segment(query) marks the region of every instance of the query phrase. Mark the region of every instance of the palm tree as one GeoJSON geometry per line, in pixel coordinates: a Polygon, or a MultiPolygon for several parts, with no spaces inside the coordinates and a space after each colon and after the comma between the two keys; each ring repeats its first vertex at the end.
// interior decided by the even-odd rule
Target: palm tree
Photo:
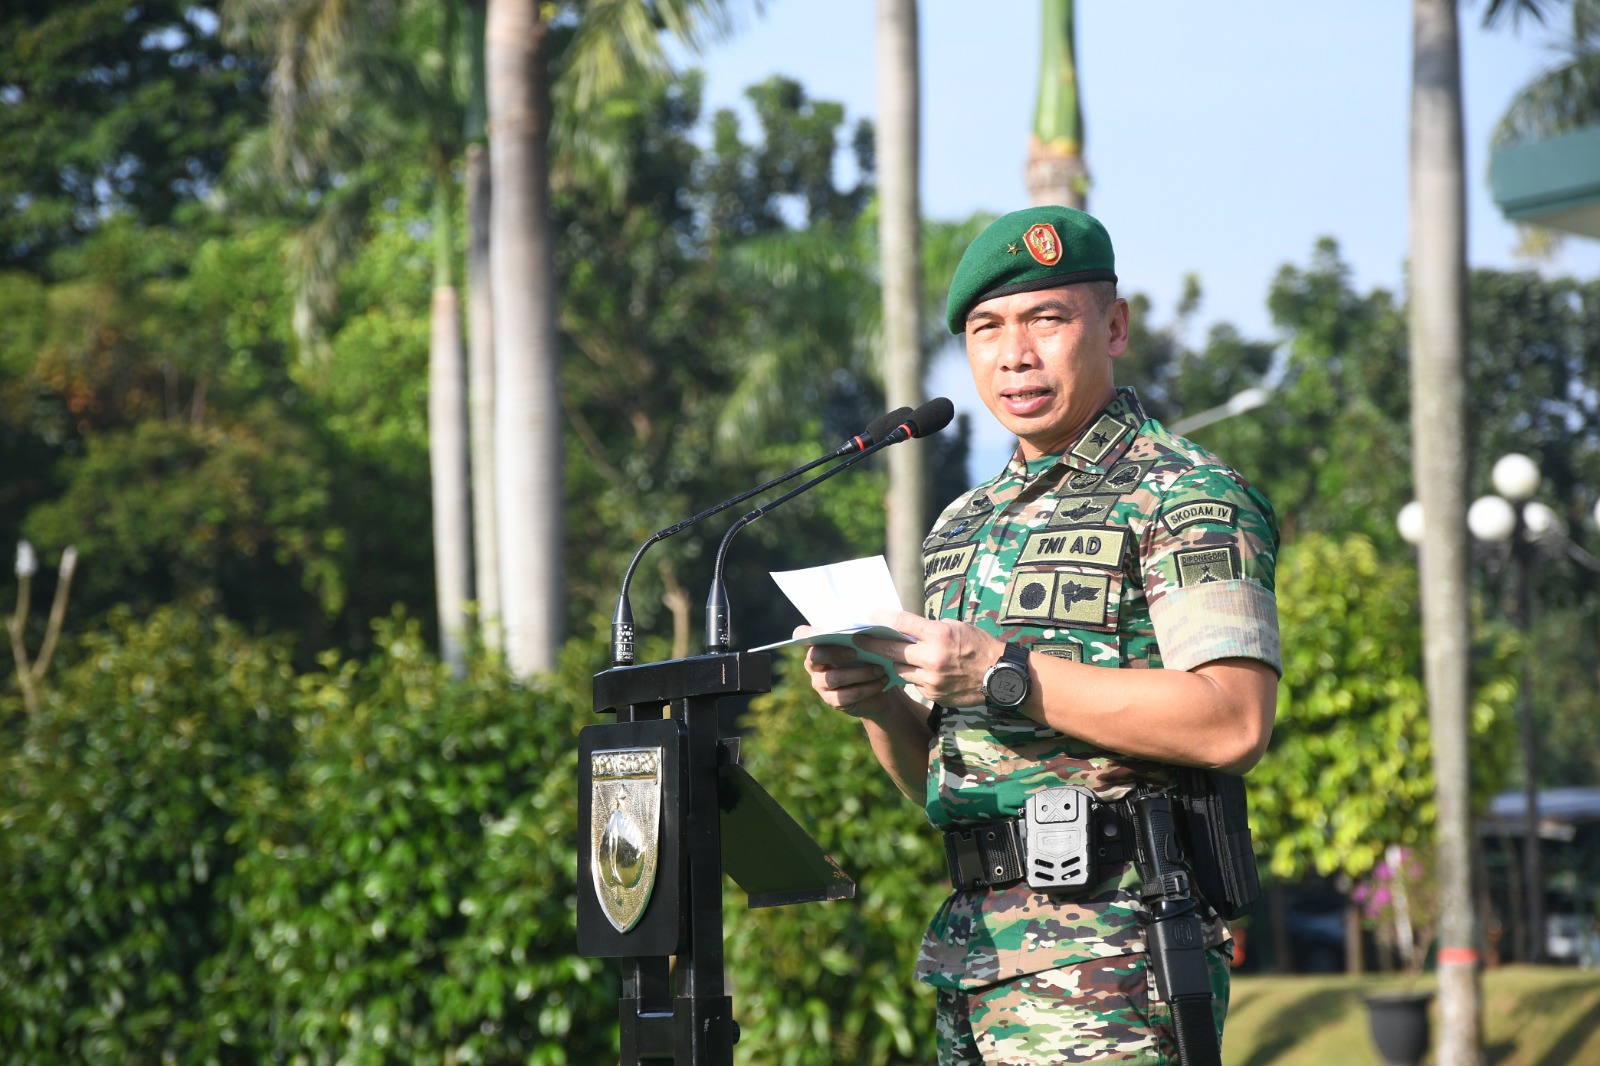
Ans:
{"type": "Polygon", "coordinates": [[[436,591],[442,657],[457,674],[464,670],[463,642],[468,620],[472,567],[466,391],[458,296],[454,281],[453,164],[459,153],[462,125],[455,87],[454,6],[446,6],[442,47],[411,52],[393,44],[393,34],[406,18],[434,14],[426,4],[287,1],[268,3],[231,0],[223,8],[225,32],[234,40],[248,43],[274,57],[270,123],[261,137],[243,146],[235,172],[249,183],[286,178],[302,188],[319,187],[318,209],[297,241],[297,328],[305,353],[320,351],[320,318],[332,308],[335,269],[360,228],[385,162],[410,153],[418,141],[433,180],[432,233],[435,279],[431,308],[429,375],[429,434],[436,591]]]}
{"type": "Polygon", "coordinates": [[[1039,90],[1025,173],[1026,183],[1033,205],[1059,204],[1085,210],[1089,178],[1083,155],[1084,128],[1075,61],[1075,19],[1074,0],[1041,0],[1040,71],[1039,90]]]}
{"type": "Polygon", "coordinates": [[[1518,92],[1497,125],[1493,140],[1497,146],[1547,137],[1600,122],[1600,0],[1572,0],[1571,36],[1560,45],[1558,61],[1518,92]]]}
{"type": "MultiPolygon", "coordinates": [[[[879,182],[879,262],[882,281],[883,369],[887,408],[919,407],[923,399],[921,260],[919,178],[920,172],[918,19],[917,0],[879,0],[877,26],[877,158],[879,182]]],[[[927,448],[898,448],[890,451],[887,521],[887,554],[901,603],[918,612],[923,598],[922,545],[927,523],[927,448]]]]}
{"type": "Polygon", "coordinates": [[[491,216],[490,272],[494,319],[496,514],[501,555],[503,640],[509,666],[518,677],[553,668],[562,630],[563,468],[558,377],[553,244],[549,215],[550,27],[537,0],[488,0],[485,37],[486,93],[490,134],[491,216]]]}
{"type": "Polygon", "coordinates": [[[489,258],[492,191],[490,179],[485,76],[485,0],[466,0],[463,42],[466,54],[460,68],[466,73],[464,198],[467,228],[466,274],[468,297],[468,380],[474,577],[479,630],[486,647],[501,648],[501,584],[495,500],[494,427],[495,396],[492,297],[489,258]]]}
{"type": "MultiPolygon", "coordinates": [[[[1466,267],[1464,163],[1459,31],[1456,0],[1413,0],[1413,75],[1411,125],[1411,270],[1410,321],[1413,476],[1429,529],[1421,561],[1425,671],[1436,782],[1436,825],[1441,902],[1438,973],[1441,1021],[1438,1060],[1442,1066],[1475,1066],[1481,1055],[1480,1003],[1477,979],[1476,918],[1471,887],[1472,845],[1468,718],[1470,703],[1466,544],[1465,406],[1466,267]]],[[[1543,0],[1489,0],[1486,24],[1508,11],[1539,15],[1543,0]]]]}
{"type": "Polygon", "coordinates": [[[563,461],[553,237],[549,214],[552,128],[579,133],[578,116],[630,79],[670,74],[660,39],[663,28],[694,48],[725,29],[725,0],[597,0],[588,4],[545,4],[532,0],[488,0],[485,39],[486,78],[492,188],[490,267],[494,309],[496,498],[505,650],[509,667],[520,677],[554,668],[563,628],[563,461]],[[577,31],[558,68],[553,51],[551,17],[577,17],[577,31]],[[553,106],[552,87],[562,89],[561,107],[553,106]]]}

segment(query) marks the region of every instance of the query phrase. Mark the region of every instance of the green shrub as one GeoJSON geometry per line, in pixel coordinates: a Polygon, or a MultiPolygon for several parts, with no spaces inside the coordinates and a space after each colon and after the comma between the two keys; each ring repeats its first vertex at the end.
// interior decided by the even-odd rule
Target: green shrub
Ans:
{"type": "Polygon", "coordinates": [[[205,1061],[219,1054],[225,1030],[200,1008],[216,975],[212,963],[235,935],[228,906],[236,891],[235,863],[253,843],[239,832],[255,808],[278,802],[292,745],[287,713],[295,687],[283,644],[247,638],[231,625],[170,607],[141,622],[116,612],[106,632],[84,639],[76,664],[64,670],[36,716],[12,715],[13,737],[0,757],[0,1063],[205,1061]]]}
{"type": "Polygon", "coordinates": [[[617,985],[613,968],[577,957],[575,941],[576,731],[591,720],[587,649],[574,646],[556,681],[524,688],[480,664],[466,680],[454,681],[425,650],[416,622],[390,621],[378,627],[376,651],[365,665],[329,663],[327,671],[303,677],[295,726],[301,750],[292,778],[293,807],[279,810],[241,866],[240,922],[250,932],[229,999],[240,1021],[264,1011],[271,1024],[249,1026],[256,1052],[304,1063],[599,1062],[615,1054],[617,985]]]}
{"type": "Polygon", "coordinates": [[[743,1030],[737,1059],[748,1066],[821,1066],[834,1063],[875,1064],[927,1061],[933,1048],[933,993],[914,979],[913,969],[923,930],[949,888],[940,841],[918,805],[902,797],[876,762],[859,723],[818,701],[795,657],[770,694],[752,700],[742,762],[858,884],[856,899],[749,911],[742,892],[731,886],[726,896],[728,972],[735,1015],[743,1030]]]}

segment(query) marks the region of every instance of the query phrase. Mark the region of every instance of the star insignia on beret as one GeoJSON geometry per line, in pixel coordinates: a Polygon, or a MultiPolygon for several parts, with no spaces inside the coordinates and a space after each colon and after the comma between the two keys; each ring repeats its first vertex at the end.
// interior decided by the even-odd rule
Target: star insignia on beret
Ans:
{"type": "Polygon", "coordinates": [[[1007,247],[1008,254],[1013,255],[1018,255],[1020,250],[1017,243],[1013,242],[1008,244],[1007,247]]]}

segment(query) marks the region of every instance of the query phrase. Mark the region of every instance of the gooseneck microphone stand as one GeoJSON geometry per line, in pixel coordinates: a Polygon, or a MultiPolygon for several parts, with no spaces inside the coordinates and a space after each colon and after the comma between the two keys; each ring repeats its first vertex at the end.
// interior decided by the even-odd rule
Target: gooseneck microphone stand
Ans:
{"type": "Polygon", "coordinates": [[[706,646],[711,651],[728,650],[731,642],[730,605],[723,577],[725,558],[732,539],[743,528],[779,506],[890,445],[909,439],[929,436],[942,430],[953,419],[954,411],[951,400],[941,397],[924,404],[880,440],[819,475],[744,515],[733,523],[724,535],[715,558],[712,582],[706,605],[706,646]]]}
{"type": "Polygon", "coordinates": [[[847,456],[860,454],[901,424],[914,413],[909,407],[902,407],[874,419],[862,433],[844,442],[832,452],[711,507],[695,515],[656,532],[639,547],[625,572],[611,627],[611,658],[614,666],[627,666],[635,663],[634,621],[629,594],[632,578],[645,551],[656,543],[724,510],[809,471],[822,464],[847,456]]]}

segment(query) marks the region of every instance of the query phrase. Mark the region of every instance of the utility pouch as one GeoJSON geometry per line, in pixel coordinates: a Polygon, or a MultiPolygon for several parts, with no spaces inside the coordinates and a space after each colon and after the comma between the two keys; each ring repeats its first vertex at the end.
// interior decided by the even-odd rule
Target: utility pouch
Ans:
{"type": "Polygon", "coordinates": [[[1178,797],[1180,811],[1179,824],[1191,870],[1199,892],[1224,919],[1234,920],[1248,913],[1260,897],[1260,884],[1250,834],[1245,786],[1242,777],[1212,770],[1181,768],[1178,797]]]}
{"type": "Polygon", "coordinates": [[[1096,806],[1094,794],[1081,786],[1057,786],[1029,796],[1024,817],[1024,832],[1027,881],[1030,887],[1043,891],[1088,885],[1094,865],[1092,855],[1092,813],[1096,806]]]}

